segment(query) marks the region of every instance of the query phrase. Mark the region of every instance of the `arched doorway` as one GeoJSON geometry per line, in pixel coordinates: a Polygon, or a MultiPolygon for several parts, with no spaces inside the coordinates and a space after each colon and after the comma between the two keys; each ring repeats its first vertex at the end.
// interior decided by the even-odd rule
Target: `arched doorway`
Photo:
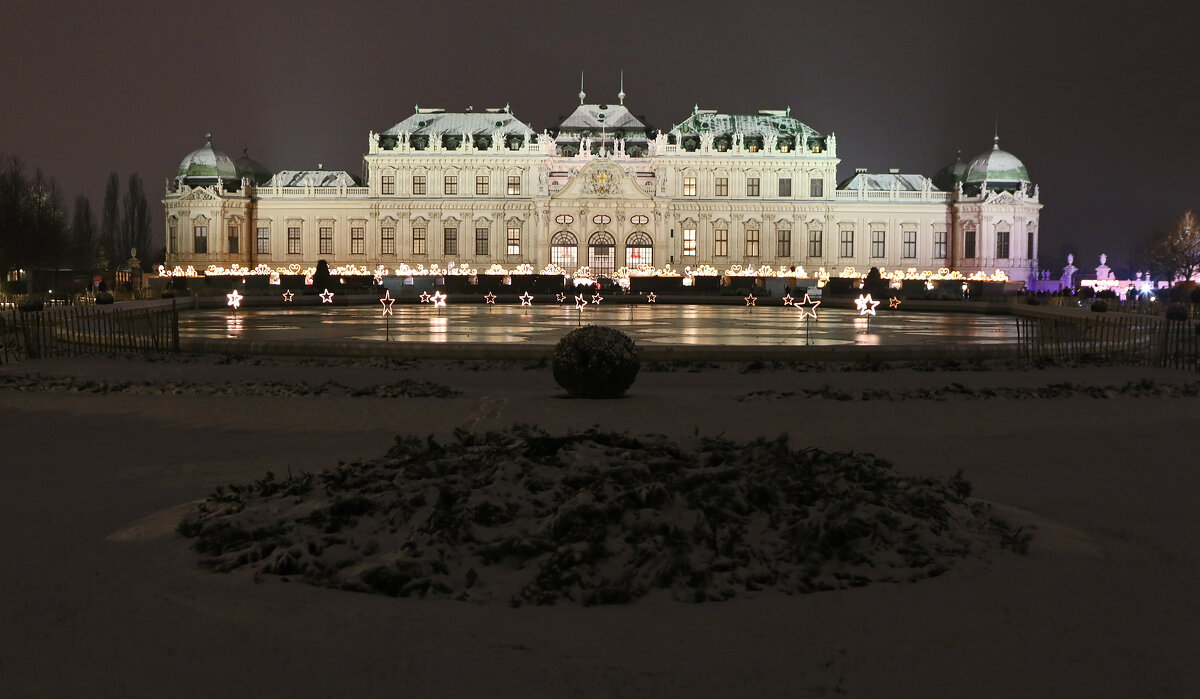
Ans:
{"type": "Polygon", "coordinates": [[[641,264],[653,265],[653,241],[647,233],[642,231],[638,231],[631,234],[627,239],[625,249],[625,266],[632,269],[641,264]]]}
{"type": "Polygon", "coordinates": [[[578,245],[577,238],[571,233],[567,231],[561,231],[554,234],[551,240],[550,255],[550,261],[572,275],[578,266],[578,245]]]}
{"type": "Polygon", "coordinates": [[[593,234],[589,240],[588,247],[588,264],[594,277],[611,277],[615,271],[615,241],[612,235],[606,232],[598,231],[593,234]]]}

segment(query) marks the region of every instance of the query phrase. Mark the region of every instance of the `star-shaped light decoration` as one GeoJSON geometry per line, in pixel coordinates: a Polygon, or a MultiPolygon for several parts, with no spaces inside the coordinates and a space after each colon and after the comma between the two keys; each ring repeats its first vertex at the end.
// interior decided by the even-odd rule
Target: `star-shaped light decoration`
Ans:
{"type": "Polygon", "coordinates": [[[427,292],[422,292],[420,295],[420,303],[427,303],[431,300],[431,295],[427,292]]]}
{"type": "Polygon", "coordinates": [[[294,293],[289,289],[282,294],[283,301],[287,303],[291,303],[294,297],[294,293]]]}
{"type": "Polygon", "coordinates": [[[647,302],[651,304],[655,303],[657,298],[655,293],[654,292],[650,292],[647,296],[647,302]]]}
{"type": "Polygon", "coordinates": [[[244,297],[235,289],[229,294],[227,294],[227,305],[235,309],[240,308],[241,301],[244,297]]]}
{"type": "Polygon", "coordinates": [[[756,298],[752,293],[745,298],[746,304],[748,307],[752,306],[756,306],[756,298]]]}
{"type": "Polygon", "coordinates": [[[588,303],[583,295],[576,295],[575,300],[576,305],[577,309],[581,311],[588,303]]]}
{"type": "Polygon", "coordinates": [[[598,291],[592,297],[592,303],[598,305],[603,299],[603,298],[598,291]]]}
{"type": "Polygon", "coordinates": [[[561,292],[556,294],[556,298],[559,303],[560,303],[564,302],[566,298],[566,294],[561,292]]]}
{"type": "Polygon", "coordinates": [[[789,293],[782,297],[783,305],[786,306],[790,306],[794,305],[794,299],[789,293]]]}
{"type": "Polygon", "coordinates": [[[896,309],[901,305],[901,299],[895,296],[889,297],[889,308],[896,309]]]}
{"type": "Polygon", "coordinates": [[[531,306],[534,297],[526,291],[519,297],[522,306],[531,306]]]}
{"type": "Polygon", "coordinates": [[[332,303],[334,293],[326,289],[318,296],[322,299],[322,303],[332,303]]]}
{"type": "Polygon", "coordinates": [[[858,297],[855,302],[860,316],[873,316],[877,314],[875,309],[881,302],[873,300],[870,294],[865,294],[858,297]]]}
{"type": "Polygon", "coordinates": [[[447,296],[439,291],[436,291],[430,298],[431,302],[435,308],[442,307],[446,307],[446,300],[447,296]]]}
{"type": "Polygon", "coordinates": [[[807,317],[811,316],[815,320],[817,320],[817,307],[821,304],[821,300],[812,300],[806,292],[803,299],[800,303],[794,303],[793,306],[799,310],[801,314],[800,319],[803,320],[807,317]]]}
{"type": "Polygon", "coordinates": [[[483,296],[486,304],[494,304],[496,299],[495,293],[489,292],[483,296]]]}
{"type": "Polygon", "coordinates": [[[380,300],[383,305],[383,309],[382,316],[393,316],[393,305],[395,300],[390,295],[390,290],[385,292],[385,296],[380,300]]]}

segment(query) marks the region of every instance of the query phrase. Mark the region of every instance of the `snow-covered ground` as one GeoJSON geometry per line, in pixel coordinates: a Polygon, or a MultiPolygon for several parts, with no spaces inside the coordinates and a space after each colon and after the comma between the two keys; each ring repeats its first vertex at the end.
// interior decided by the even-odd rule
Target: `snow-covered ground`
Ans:
{"type": "Polygon", "coordinates": [[[0,590],[0,696],[655,696],[1064,697],[1197,696],[1200,680],[1191,656],[1200,645],[1200,533],[1196,374],[1132,367],[964,370],[803,371],[738,365],[643,373],[622,401],[565,400],[546,367],[514,364],[257,359],[226,361],[206,357],[164,361],[102,357],[28,362],[0,367],[0,525],[5,545],[0,590]],[[553,432],[594,425],[685,439],[697,433],[743,439],[789,433],[792,445],[875,452],[903,474],[949,476],[963,468],[975,491],[1016,523],[1038,525],[1027,557],[1000,551],[927,580],[793,596],[772,592],[749,593],[722,603],[686,604],[661,591],[627,605],[546,607],[389,597],[336,591],[241,572],[209,573],[174,528],[190,507],[220,484],[334,466],[340,460],[379,458],[399,435],[449,434],[456,427],[496,429],[527,421],[553,432]],[[408,381],[428,381],[460,392],[447,397],[408,381]]]}

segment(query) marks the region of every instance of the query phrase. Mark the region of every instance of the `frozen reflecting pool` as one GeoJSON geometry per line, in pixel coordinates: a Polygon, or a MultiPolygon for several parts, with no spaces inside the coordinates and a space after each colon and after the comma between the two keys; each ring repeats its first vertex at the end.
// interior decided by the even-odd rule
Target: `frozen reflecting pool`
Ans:
{"type": "Polygon", "coordinates": [[[581,313],[572,305],[545,304],[523,307],[516,305],[452,305],[438,310],[428,305],[395,305],[390,323],[382,317],[380,306],[303,307],[292,309],[209,310],[180,313],[181,338],[244,338],[250,340],[295,340],[494,343],[552,344],[579,324],[607,325],[626,331],[639,343],[670,345],[843,345],[847,344],[910,345],[933,343],[988,344],[1016,342],[1016,325],[1011,317],[968,313],[954,314],[882,309],[868,322],[852,310],[819,309],[819,318],[805,326],[797,309],[787,306],[756,307],[689,305],[588,305],[581,313]]]}

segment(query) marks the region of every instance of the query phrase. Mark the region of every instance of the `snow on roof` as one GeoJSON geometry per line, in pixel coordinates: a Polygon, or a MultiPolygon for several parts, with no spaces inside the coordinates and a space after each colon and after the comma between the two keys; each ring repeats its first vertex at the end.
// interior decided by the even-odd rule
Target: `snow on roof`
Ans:
{"type": "Polygon", "coordinates": [[[413,135],[425,135],[438,134],[455,135],[465,132],[475,136],[489,136],[498,130],[506,134],[534,135],[533,130],[515,118],[511,113],[477,112],[454,113],[439,112],[435,113],[417,113],[405,119],[381,134],[394,136],[406,131],[413,135]]]}
{"type": "Polygon", "coordinates": [[[672,130],[681,134],[708,132],[716,134],[730,134],[739,132],[747,136],[762,136],[773,133],[779,136],[805,134],[805,138],[819,135],[817,131],[793,118],[774,110],[767,114],[749,115],[716,113],[709,110],[698,110],[683,122],[673,127],[672,130]]]}
{"type": "Polygon", "coordinates": [[[918,174],[880,174],[858,173],[851,178],[841,183],[838,189],[849,190],[856,190],[861,188],[870,191],[889,191],[895,188],[902,191],[920,191],[924,190],[928,181],[931,189],[937,190],[926,176],[918,174]]]}
{"type": "Polygon", "coordinates": [[[628,108],[622,105],[608,105],[584,104],[577,107],[573,113],[560,125],[560,129],[618,129],[629,131],[645,130],[645,124],[629,112],[628,108]]]}
{"type": "Polygon", "coordinates": [[[289,170],[283,170],[273,176],[267,184],[273,186],[297,187],[302,186],[325,187],[351,187],[357,185],[354,177],[346,171],[306,170],[295,171],[289,170]]]}

